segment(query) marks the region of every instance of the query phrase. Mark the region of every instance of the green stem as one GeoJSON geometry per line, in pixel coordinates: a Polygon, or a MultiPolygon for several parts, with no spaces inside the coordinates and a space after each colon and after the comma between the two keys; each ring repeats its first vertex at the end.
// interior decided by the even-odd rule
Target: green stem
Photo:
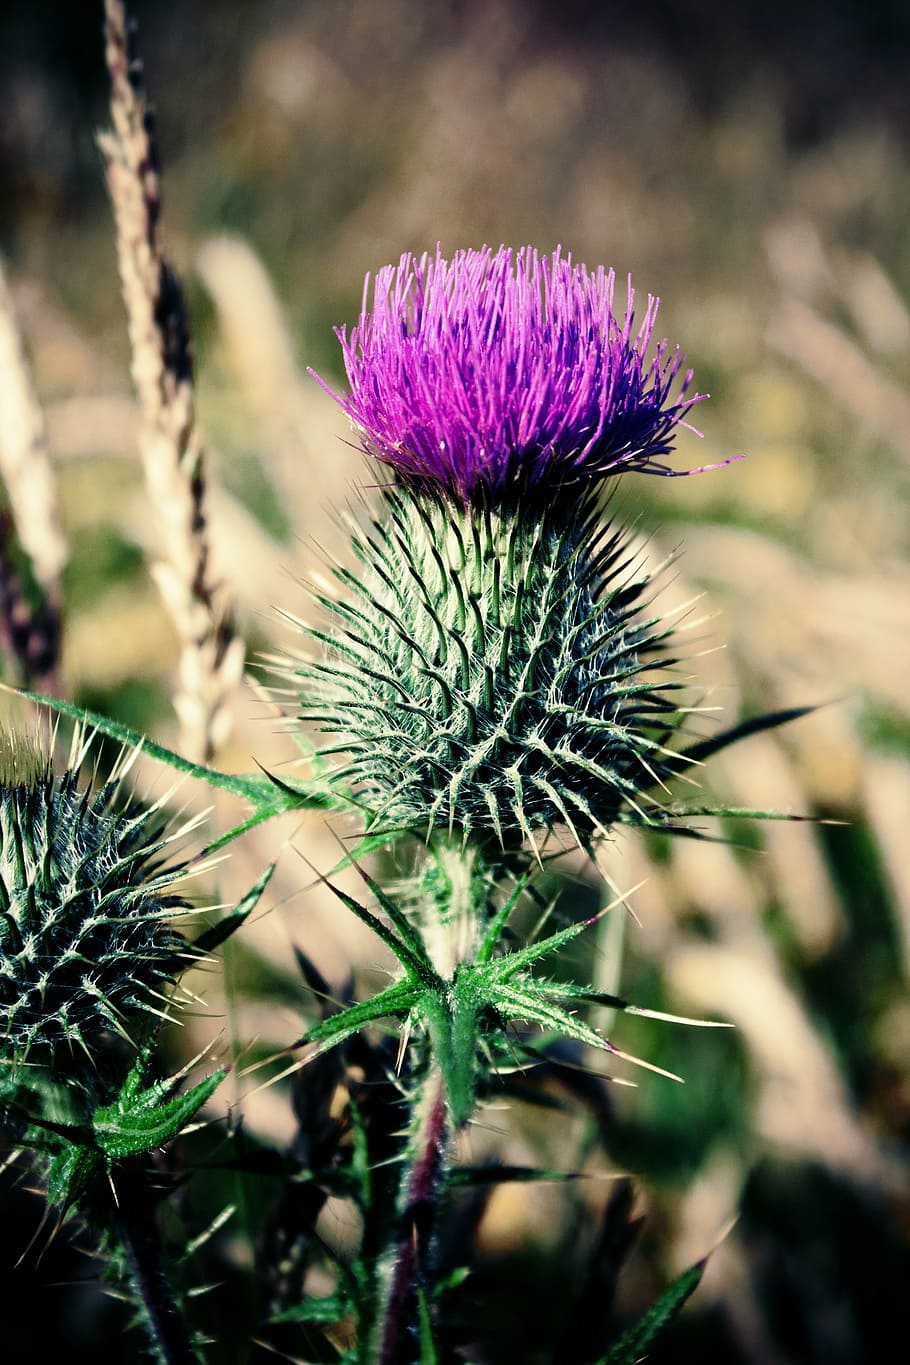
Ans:
{"type": "Polygon", "coordinates": [[[490,887],[487,866],[474,847],[465,849],[440,837],[430,846],[424,876],[421,931],[427,952],[439,976],[445,980],[451,979],[460,963],[474,960],[477,954],[490,887]]]}
{"type": "Polygon", "coordinates": [[[129,1270],[131,1282],[140,1304],[157,1365],[199,1365],[200,1357],[194,1348],[185,1322],[177,1307],[162,1264],[160,1237],[153,1212],[148,1205],[144,1173],[134,1169],[128,1179],[119,1179],[116,1189],[117,1206],[110,1221],[111,1232],[123,1249],[129,1270]]]}
{"type": "Polygon", "coordinates": [[[417,1322],[417,1291],[426,1278],[448,1140],[448,1130],[445,1088],[441,1072],[431,1063],[421,1085],[414,1111],[412,1131],[401,1184],[392,1246],[380,1278],[380,1308],[373,1334],[373,1348],[368,1358],[380,1365],[400,1365],[407,1359],[406,1348],[417,1322]]]}

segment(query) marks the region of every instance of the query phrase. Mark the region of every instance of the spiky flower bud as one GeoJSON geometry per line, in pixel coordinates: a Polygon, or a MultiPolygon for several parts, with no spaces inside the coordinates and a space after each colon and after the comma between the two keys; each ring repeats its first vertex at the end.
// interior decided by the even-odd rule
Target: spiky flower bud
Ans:
{"type": "Polygon", "coordinates": [[[328,652],[299,668],[304,717],[339,736],[324,752],[342,757],[338,776],[353,783],[375,829],[449,830],[511,846],[557,825],[568,826],[583,845],[624,813],[645,822],[656,775],[664,766],[664,740],[677,718],[667,692],[678,683],[652,675],[668,631],[647,609],[647,582],[638,576],[624,536],[602,526],[596,502],[550,506],[531,521],[492,511],[461,513],[445,502],[400,490],[386,493],[380,515],[367,530],[353,530],[359,573],[337,567],[338,596],[321,596],[333,628],[311,632],[328,652]]]}
{"type": "Polygon", "coordinates": [[[160,810],[123,800],[118,772],[96,792],[79,780],[79,767],[85,753],[74,752],[71,766],[59,777],[53,775],[49,761],[35,745],[9,735],[0,740],[0,1055],[6,1062],[52,1062],[59,1048],[90,1054],[102,1034],[128,1034],[138,1018],[162,1012],[162,991],[188,957],[187,945],[168,922],[186,909],[186,902],[171,889],[183,870],[164,866],[165,822],[160,810]]]}

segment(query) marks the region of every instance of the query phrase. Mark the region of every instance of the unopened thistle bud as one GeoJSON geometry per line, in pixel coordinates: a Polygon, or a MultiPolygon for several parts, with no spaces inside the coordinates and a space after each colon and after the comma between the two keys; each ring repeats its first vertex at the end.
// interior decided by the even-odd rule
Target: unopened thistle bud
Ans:
{"type": "Polygon", "coordinates": [[[6,1063],[34,1062],[52,1066],[60,1049],[89,1056],[101,1036],[113,1032],[128,1036],[139,1020],[161,1012],[166,1002],[162,992],[188,959],[189,949],[168,921],[186,910],[186,902],[171,889],[184,870],[162,865],[167,823],[159,810],[123,801],[117,775],[96,791],[79,779],[80,753],[60,777],[52,773],[50,763],[37,746],[14,736],[0,739],[0,1056],[6,1063]]]}
{"type": "Polygon", "coordinates": [[[652,298],[636,329],[632,289],[622,322],[613,314],[614,272],[589,271],[560,256],[499,249],[403,261],[378,273],[373,302],[350,335],[340,332],[351,392],[340,400],[368,452],[395,475],[371,526],[353,531],[358,568],[335,567],[337,592],[320,596],[328,624],[311,632],[321,651],[298,669],[303,718],[336,736],[324,752],[339,757],[338,780],[347,782],[366,808],[371,829],[430,833],[438,828],[509,848],[557,826],[568,827],[584,846],[620,818],[649,822],[668,757],[666,742],[681,719],[669,696],[679,683],[653,669],[666,660],[667,625],[649,609],[653,588],[637,568],[625,538],[602,523],[598,498],[603,477],[626,470],[666,474],[676,431],[699,396],[686,397],[692,372],[681,372],[681,353],[661,342],[647,360],[658,307],[652,298]]]}

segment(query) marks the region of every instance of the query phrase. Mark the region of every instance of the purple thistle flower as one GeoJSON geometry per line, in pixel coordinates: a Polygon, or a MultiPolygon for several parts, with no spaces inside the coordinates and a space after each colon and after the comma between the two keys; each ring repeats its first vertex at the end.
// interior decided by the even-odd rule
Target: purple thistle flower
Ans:
{"type": "Polygon", "coordinates": [[[613,312],[615,273],[600,266],[592,272],[556,251],[548,258],[529,246],[516,252],[504,247],[457,251],[452,259],[402,256],[398,266],[386,266],[375,277],[372,308],[368,308],[369,275],[359,322],[350,332],[338,328],[351,394],[341,397],[315,376],[352,419],[367,453],[391,466],[404,484],[440,487],[464,504],[479,494],[500,502],[511,491],[547,491],[628,469],[663,474],[678,473],[665,465],[677,431],[689,409],[705,395],[686,396],[693,372],[682,370],[683,355],[661,340],[650,362],[646,358],[660,302],[650,295],[641,324],[635,329],[631,280],[623,322],[613,312]]]}

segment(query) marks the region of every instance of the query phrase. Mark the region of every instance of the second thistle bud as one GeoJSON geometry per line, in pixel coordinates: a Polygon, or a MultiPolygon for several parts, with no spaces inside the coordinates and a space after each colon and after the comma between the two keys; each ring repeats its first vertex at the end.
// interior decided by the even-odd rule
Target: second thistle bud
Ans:
{"type": "Polygon", "coordinates": [[[112,1032],[127,1034],[136,1019],[161,1012],[161,993],[187,959],[188,947],[168,922],[186,903],[171,890],[182,870],[163,868],[161,855],[165,840],[165,822],[159,811],[122,801],[116,779],[95,791],[80,782],[77,762],[59,777],[52,774],[48,759],[24,740],[7,737],[0,747],[0,1054],[5,1062],[38,1062],[53,1066],[58,1049],[89,1056],[100,1035],[112,1032]]]}

